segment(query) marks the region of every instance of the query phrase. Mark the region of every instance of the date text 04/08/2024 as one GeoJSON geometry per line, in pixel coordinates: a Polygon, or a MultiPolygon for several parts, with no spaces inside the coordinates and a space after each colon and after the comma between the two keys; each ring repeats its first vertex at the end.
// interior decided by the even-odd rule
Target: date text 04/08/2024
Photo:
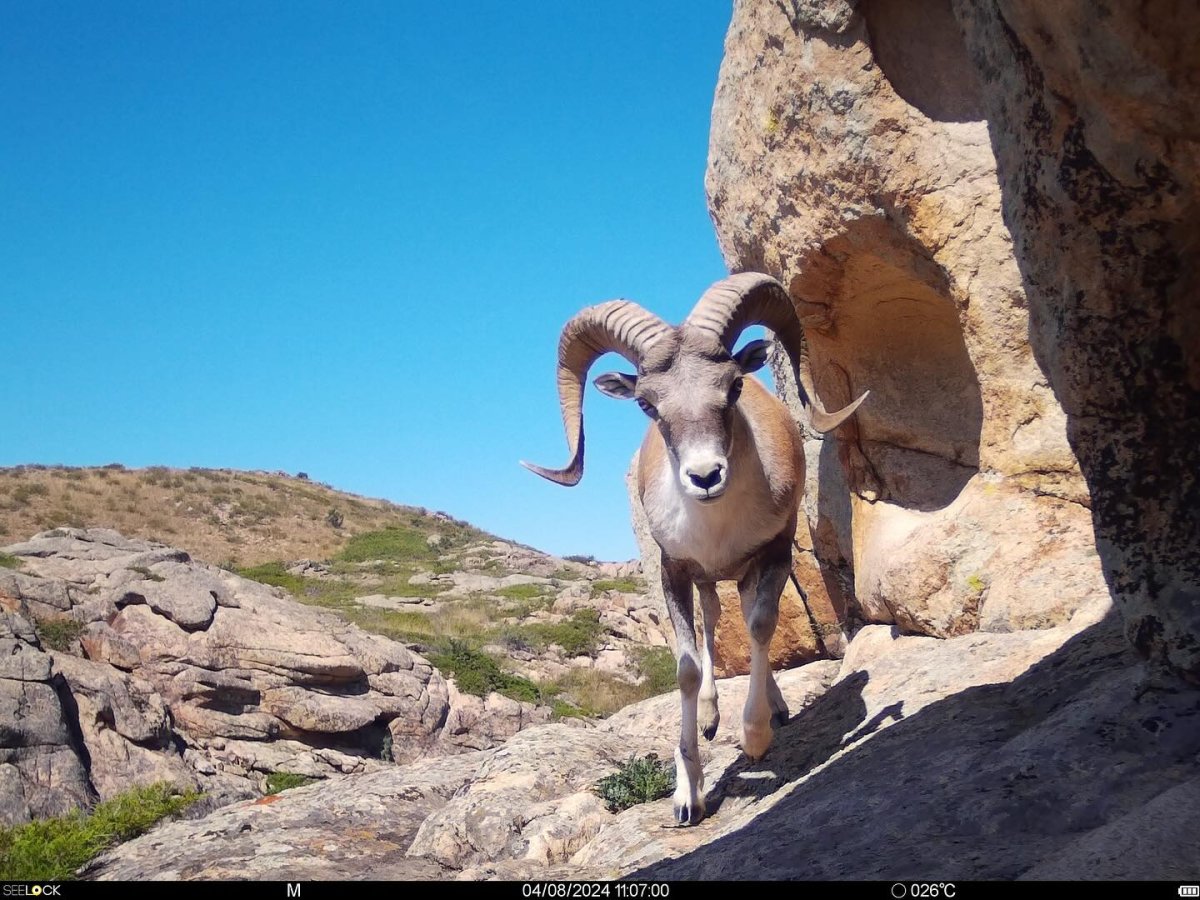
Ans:
{"type": "Polygon", "coordinates": [[[527,882],[522,884],[521,893],[523,897],[554,900],[558,898],[586,900],[590,898],[608,898],[608,900],[659,900],[670,896],[670,887],[669,883],[651,882],[527,882]]]}

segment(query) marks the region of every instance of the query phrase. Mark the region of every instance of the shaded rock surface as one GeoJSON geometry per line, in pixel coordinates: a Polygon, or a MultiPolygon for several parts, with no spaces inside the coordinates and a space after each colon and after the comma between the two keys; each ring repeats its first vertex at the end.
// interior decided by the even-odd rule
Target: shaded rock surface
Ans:
{"type": "Polygon", "coordinates": [[[1101,15],[1092,3],[1008,4],[955,0],[953,6],[976,70],[998,171],[1004,213],[1030,310],[1030,335],[1037,358],[1067,415],[1067,433],[1088,482],[1100,555],[1134,643],[1145,653],[1200,682],[1200,371],[1200,268],[1196,266],[1200,199],[1200,77],[1196,63],[1200,7],[1168,0],[1138,4],[1103,4],[1101,15]]]}
{"type": "Polygon", "coordinates": [[[777,675],[793,713],[764,761],[752,765],[739,754],[737,726],[747,678],[719,681],[723,720],[714,743],[702,745],[711,816],[695,828],[671,828],[670,798],[614,814],[600,807],[589,786],[632,754],[669,754],[678,735],[678,697],[667,695],[633,705],[600,724],[548,724],[525,729],[499,748],[328,781],[277,796],[271,804],[240,802],[200,820],[169,823],[99,859],[90,876],[104,879],[249,877],[254,878],[601,878],[631,875],[648,878],[927,878],[1103,877],[1111,871],[1138,878],[1181,877],[1200,866],[1200,846],[1183,839],[1200,825],[1200,810],[1189,802],[1200,774],[1200,695],[1182,682],[1154,677],[1128,646],[1114,617],[1079,614],[1070,625],[1006,634],[978,633],[945,639],[902,635],[892,626],[865,627],[849,644],[844,661],[819,661],[777,675]],[[1119,834],[1133,822],[1140,831],[1115,854],[1119,834]]]}

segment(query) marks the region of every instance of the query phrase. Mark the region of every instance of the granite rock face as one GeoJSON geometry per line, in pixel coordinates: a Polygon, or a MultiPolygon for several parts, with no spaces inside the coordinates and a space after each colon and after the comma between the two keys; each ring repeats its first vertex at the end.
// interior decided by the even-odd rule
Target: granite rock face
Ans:
{"type": "MultiPolygon", "coordinates": [[[[1091,520],[1089,487],[1068,440],[1067,415],[1031,344],[1028,280],[1009,226],[1011,218],[989,130],[986,76],[981,78],[950,0],[777,3],[744,0],[735,4],[714,103],[706,188],[718,238],[729,270],[773,273],[788,288],[806,330],[817,391],[827,408],[839,407],[869,387],[871,396],[851,422],[829,435],[807,434],[804,513],[795,542],[794,596],[786,597],[773,655],[777,662],[840,656],[855,624],[896,623],[907,631],[938,636],[1059,626],[1084,607],[1110,602],[1091,520]],[[1041,590],[1019,590],[1018,577],[1041,590]]],[[[746,671],[745,635],[730,626],[719,641],[726,672],[746,671]]],[[[799,421],[805,422],[787,367],[776,359],[772,372],[799,421]]],[[[731,590],[722,620],[741,618],[731,590]]]]}
{"type": "Polygon", "coordinates": [[[980,632],[946,639],[903,635],[892,625],[867,626],[852,639],[842,661],[818,661],[777,675],[792,714],[765,760],[752,765],[740,754],[738,724],[748,678],[718,681],[723,718],[714,741],[701,746],[710,816],[693,828],[672,827],[670,798],[611,813],[590,792],[593,784],[634,754],[669,756],[679,736],[679,698],[672,693],[628,707],[600,724],[546,724],[524,729],[501,747],[341,777],[256,802],[238,802],[200,820],[169,823],[99,859],[89,876],[104,879],[248,878],[581,879],[611,878],[850,879],[1156,878],[1185,877],[1200,866],[1196,789],[1200,779],[1200,696],[1182,682],[1157,675],[1136,657],[1112,614],[1080,612],[1066,625],[1001,634],[980,632]]]}
{"type": "Polygon", "coordinates": [[[60,813],[156,780],[204,789],[213,805],[261,793],[267,774],[283,771],[315,778],[384,768],[393,763],[495,746],[525,726],[548,719],[549,710],[495,695],[483,699],[457,693],[426,660],[397,642],[362,631],[336,617],[290,599],[279,590],[192,560],[183,551],[126,538],[105,529],[58,529],[3,549],[19,561],[19,571],[0,569],[1,642],[0,703],[8,706],[0,731],[0,821],[15,822],[60,813]]]}
{"type": "Polygon", "coordinates": [[[1196,63],[1200,10],[1195,4],[1166,0],[1137,4],[1072,2],[1041,4],[955,0],[954,6],[975,71],[998,169],[1003,211],[1028,303],[1032,348],[1067,416],[1067,434],[1088,482],[1100,555],[1133,642],[1141,651],[1200,681],[1200,315],[1197,249],[1200,244],[1200,127],[1200,71],[1196,63]]]}

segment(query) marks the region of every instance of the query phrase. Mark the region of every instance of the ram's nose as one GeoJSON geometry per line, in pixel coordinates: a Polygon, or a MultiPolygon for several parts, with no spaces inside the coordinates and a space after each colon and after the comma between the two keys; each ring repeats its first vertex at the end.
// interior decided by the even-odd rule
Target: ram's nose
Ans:
{"type": "Polygon", "coordinates": [[[722,481],[725,467],[720,463],[714,463],[709,466],[699,467],[690,467],[686,469],[686,474],[693,485],[698,488],[705,490],[710,490],[722,481]]]}

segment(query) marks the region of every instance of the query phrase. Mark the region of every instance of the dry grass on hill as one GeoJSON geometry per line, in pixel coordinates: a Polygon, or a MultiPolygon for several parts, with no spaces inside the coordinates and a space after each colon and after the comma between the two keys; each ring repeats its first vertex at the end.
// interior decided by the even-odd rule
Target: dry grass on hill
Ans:
{"type": "Polygon", "coordinates": [[[83,468],[20,466],[0,470],[0,544],[22,541],[38,531],[64,526],[96,526],[113,528],[124,534],[159,541],[187,550],[199,559],[220,564],[248,566],[275,560],[327,559],[339,552],[354,535],[400,525],[433,532],[445,526],[426,511],[342,492],[304,478],[275,473],[155,467],[133,470],[115,464],[105,467],[83,468]]]}

